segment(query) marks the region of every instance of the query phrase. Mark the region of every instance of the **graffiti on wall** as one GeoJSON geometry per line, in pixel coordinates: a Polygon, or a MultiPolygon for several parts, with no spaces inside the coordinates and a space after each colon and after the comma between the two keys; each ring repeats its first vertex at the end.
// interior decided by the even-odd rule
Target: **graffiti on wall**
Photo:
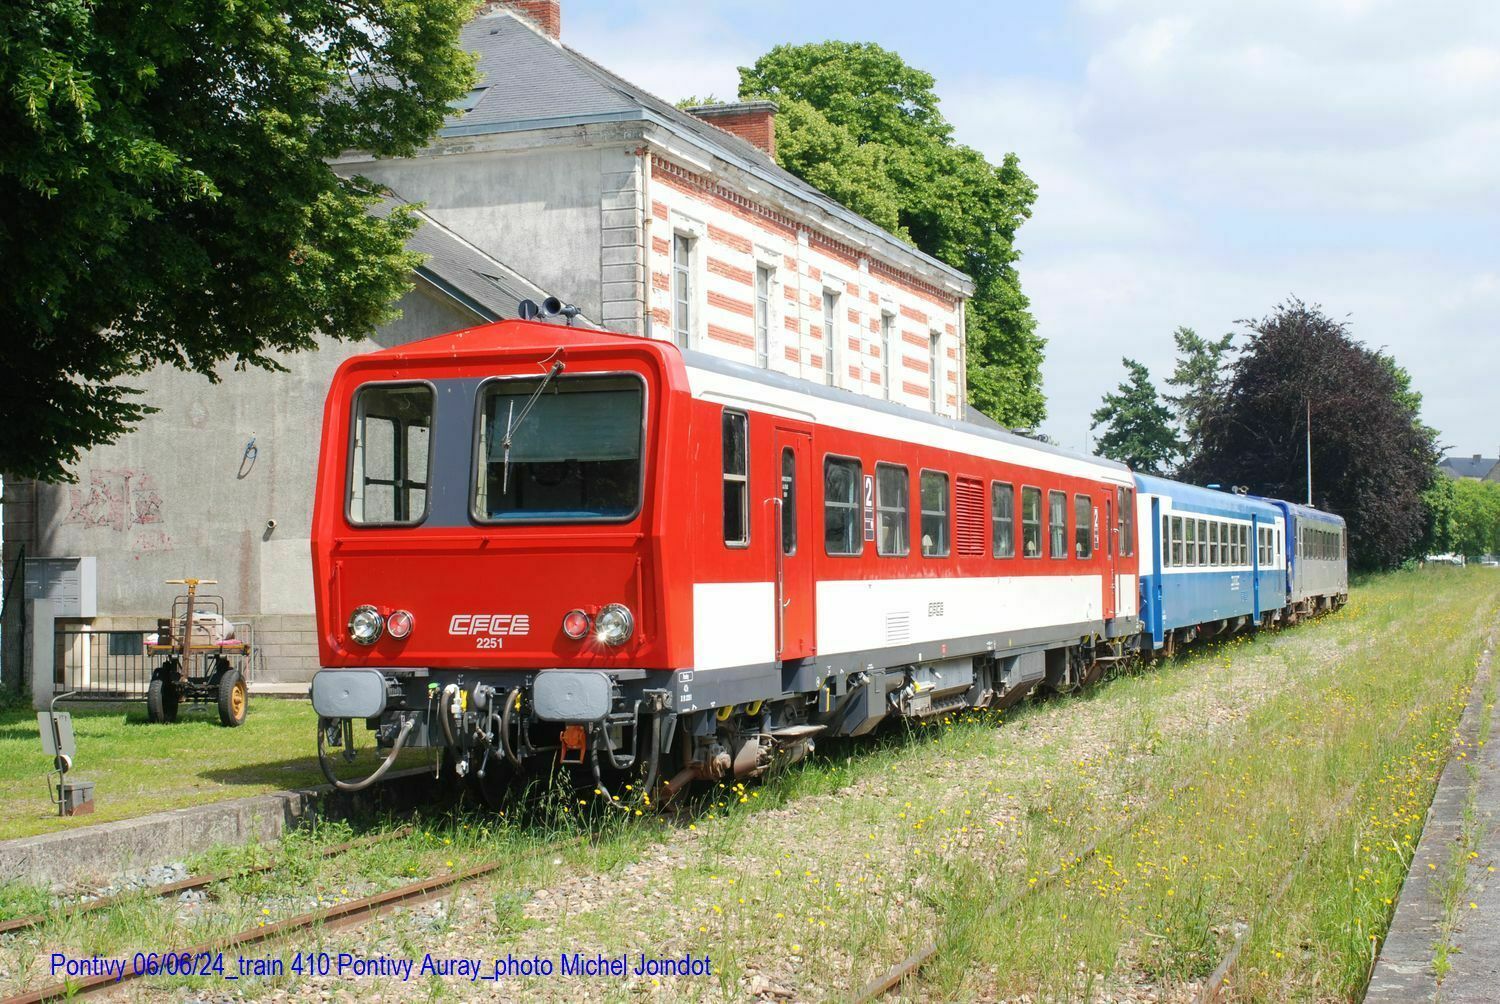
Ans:
{"type": "Polygon", "coordinates": [[[129,468],[90,469],[85,480],[68,487],[69,510],[62,524],[109,529],[123,533],[136,526],[145,526],[162,523],[162,496],[154,485],[151,475],[142,470],[129,468]]]}

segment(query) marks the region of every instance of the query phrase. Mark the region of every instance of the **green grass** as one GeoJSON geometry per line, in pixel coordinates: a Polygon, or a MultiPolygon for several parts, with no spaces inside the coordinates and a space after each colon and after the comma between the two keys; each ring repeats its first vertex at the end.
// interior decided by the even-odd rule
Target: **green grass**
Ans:
{"type": "MultiPolygon", "coordinates": [[[[60,819],[48,797],[49,758],[42,753],[34,710],[0,711],[0,800],[7,808],[0,816],[0,839],[27,836],[214,801],[324,783],[315,756],[315,716],[309,701],[253,698],[245,724],[236,729],[222,728],[212,707],[192,709],[185,704],[178,723],[148,724],[144,704],[104,707],[76,704],[63,706],[72,716],[78,751],[70,778],[95,781],[95,812],[90,815],[60,819]]],[[[370,738],[361,730],[358,738],[368,750],[370,738]]],[[[425,761],[413,754],[411,767],[425,761]]]]}
{"type": "MultiPolygon", "coordinates": [[[[1487,570],[1428,569],[1362,582],[1349,609],[1315,623],[1198,650],[1178,660],[1124,673],[1082,695],[1024,705],[1000,715],[966,715],[859,743],[825,743],[817,756],[760,784],[717,786],[685,817],[625,816],[560,795],[540,810],[496,816],[459,810],[416,820],[413,833],[328,861],[314,851],[352,832],[337,824],[298,834],[278,848],[219,849],[192,865],[222,868],[277,855],[281,868],[216,890],[214,910],[184,918],[170,905],[144,901],[92,923],[66,922],[0,952],[0,970],[34,975],[0,989],[35,983],[35,954],[59,946],[101,952],[190,940],[485,860],[513,861],[495,881],[473,888],[467,913],[446,913],[441,930],[478,954],[579,949],[713,952],[717,980],[672,982],[662,990],[677,999],[740,999],[740,978],[767,976],[802,999],[837,999],[936,935],[943,952],[905,993],[935,999],[1014,997],[1073,1000],[1149,986],[1164,996],[1184,996],[1206,976],[1246,924],[1254,925],[1228,993],[1236,999],[1358,1000],[1469,691],[1481,637],[1500,606],[1500,579],[1487,570]],[[595,837],[591,847],[535,854],[584,831],[595,837]],[[585,889],[587,903],[559,906],[558,889],[585,889]],[[1075,860],[1092,843],[1098,855],[1075,860]]],[[[379,928],[419,954],[435,935],[415,914],[397,914],[379,928]]],[[[310,711],[287,729],[285,741],[313,778],[310,711]]],[[[377,935],[366,931],[317,933],[315,943],[357,951],[377,935]]],[[[515,988],[562,1001],[579,989],[564,982],[515,988]]],[[[37,893],[0,889],[0,912],[19,912],[37,893]]],[[[242,986],[247,993],[308,991],[291,979],[242,986]]]]}

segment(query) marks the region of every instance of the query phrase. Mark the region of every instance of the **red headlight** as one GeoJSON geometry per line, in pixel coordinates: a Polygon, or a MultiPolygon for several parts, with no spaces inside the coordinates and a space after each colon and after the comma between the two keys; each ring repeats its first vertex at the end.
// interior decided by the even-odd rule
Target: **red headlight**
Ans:
{"type": "Polygon", "coordinates": [[[562,626],[564,633],[573,640],[580,640],[588,634],[591,628],[591,620],[588,614],[579,609],[574,609],[566,614],[563,619],[562,626]]]}
{"type": "Polygon", "coordinates": [[[386,620],[386,632],[393,638],[398,640],[406,638],[411,632],[414,626],[414,616],[407,610],[396,610],[386,620]]]}

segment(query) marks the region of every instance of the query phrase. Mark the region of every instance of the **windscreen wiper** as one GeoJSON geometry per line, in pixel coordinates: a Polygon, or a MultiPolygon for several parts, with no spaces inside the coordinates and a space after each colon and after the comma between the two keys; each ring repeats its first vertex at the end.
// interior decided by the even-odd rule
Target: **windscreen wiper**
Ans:
{"type": "Polygon", "coordinates": [[[524,422],[538,399],[553,379],[565,369],[563,360],[557,360],[545,375],[540,384],[523,406],[521,413],[517,416],[514,409],[514,399],[510,401],[505,435],[502,440],[502,496],[508,492],[508,481],[509,459],[514,434],[524,422]]]}

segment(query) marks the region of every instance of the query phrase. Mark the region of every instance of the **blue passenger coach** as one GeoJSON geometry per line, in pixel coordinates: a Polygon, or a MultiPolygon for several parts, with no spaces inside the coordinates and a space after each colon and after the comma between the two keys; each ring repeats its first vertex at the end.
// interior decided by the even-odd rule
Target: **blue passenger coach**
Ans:
{"type": "Polygon", "coordinates": [[[1347,557],[1347,531],[1344,519],[1331,513],[1290,502],[1265,499],[1280,510],[1287,525],[1286,552],[1289,619],[1294,620],[1339,608],[1348,600],[1347,557]]]}
{"type": "Polygon", "coordinates": [[[1278,621],[1288,600],[1285,553],[1286,511],[1273,501],[1187,485],[1137,473],[1142,621],[1153,648],[1170,650],[1197,637],[1218,635],[1278,621]]]}

